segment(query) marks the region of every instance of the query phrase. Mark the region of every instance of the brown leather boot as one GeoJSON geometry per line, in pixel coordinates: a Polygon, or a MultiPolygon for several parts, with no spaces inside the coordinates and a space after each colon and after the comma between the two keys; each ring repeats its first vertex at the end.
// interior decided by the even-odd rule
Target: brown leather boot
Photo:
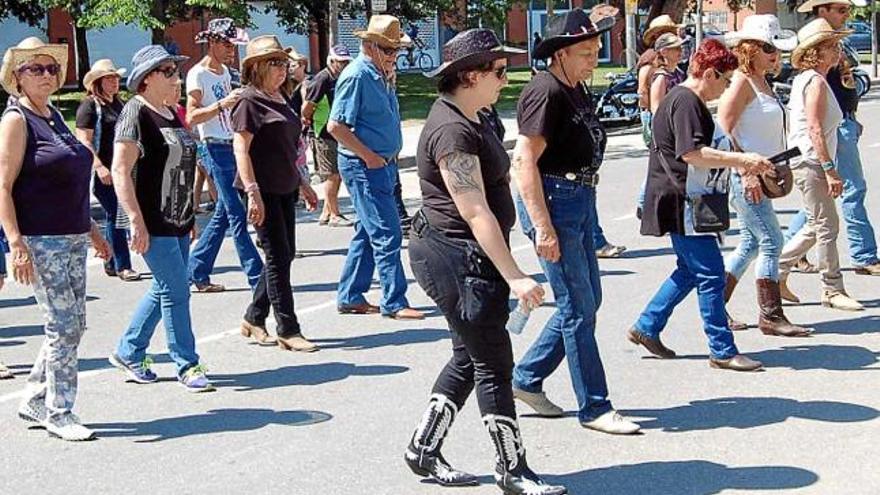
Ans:
{"type": "MultiPolygon", "coordinates": [[[[737,285],[738,281],[735,276],[726,271],[726,276],[724,294],[725,306],[732,296],[734,290],[737,285]]],[[[725,313],[729,328],[735,331],[744,330],[748,328],[748,325],[733,318],[725,308],[725,313]]]]}
{"type": "Polygon", "coordinates": [[[767,335],[772,335],[790,337],[802,337],[810,335],[811,330],[795,325],[789,322],[783,312],[779,283],[770,279],[756,279],[757,291],[757,295],[760,312],[758,325],[761,332],[767,335]]]}

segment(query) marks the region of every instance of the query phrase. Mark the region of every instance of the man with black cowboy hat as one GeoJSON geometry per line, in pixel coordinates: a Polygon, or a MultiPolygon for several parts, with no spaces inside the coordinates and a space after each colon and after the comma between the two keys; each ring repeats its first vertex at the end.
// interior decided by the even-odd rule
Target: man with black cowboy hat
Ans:
{"type": "Polygon", "coordinates": [[[234,62],[236,46],[247,43],[247,35],[228,18],[210,20],[206,29],[195,36],[196,43],[207,44],[207,55],[189,70],[186,79],[187,105],[187,125],[196,128],[203,145],[203,160],[216,185],[218,199],[213,216],[202,232],[196,245],[190,255],[188,266],[191,283],[197,292],[219,292],[225,290],[224,286],[210,282],[210,276],[227,230],[231,230],[233,240],[242,268],[252,289],[256,286],[263,268],[263,263],[248,232],[246,213],[233,185],[236,173],[236,167],[233,152],[231,111],[243,89],[232,90],[232,77],[228,65],[234,62]]]}
{"type": "Polygon", "coordinates": [[[337,309],[342,314],[373,314],[381,312],[384,316],[399,319],[424,319],[422,313],[410,307],[405,295],[407,284],[401,260],[402,229],[393,191],[398,182],[396,158],[402,146],[400,115],[396,93],[391,82],[395,68],[395,58],[402,44],[408,43],[410,38],[401,32],[399,19],[389,15],[373,15],[367,29],[353,32],[362,40],[360,54],[344,69],[339,78],[327,128],[338,143],[338,170],[349,192],[358,219],[338,286],[337,309]],[[364,295],[371,288],[374,270],[378,270],[382,296],[379,306],[369,304],[364,295]]]}
{"type": "MultiPolygon", "coordinates": [[[[858,144],[863,125],[857,121],[856,114],[860,98],[850,70],[858,65],[858,60],[848,60],[845,49],[840,64],[830,70],[826,77],[827,82],[844,114],[844,118],[838,129],[837,159],[834,165],[844,184],[840,199],[846,230],[851,262],[856,274],[880,276],[880,265],[875,234],[864,204],[867,190],[858,144]]],[[[848,0],[808,0],[798,7],[797,12],[811,14],[815,17],[824,19],[836,30],[844,29],[853,7],[865,3],[848,0]]],[[[805,214],[802,210],[789,227],[790,235],[799,230],[806,220],[805,214]]]]}
{"type": "Polygon", "coordinates": [[[582,9],[575,9],[557,17],[548,25],[544,39],[534,50],[534,58],[549,59],[548,71],[538,72],[524,89],[519,102],[517,114],[520,134],[514,151],[513,172],[520,194],[517,200],[517,209],[524,231],[532,240],[555,297],[557,309],[535,342],[515,367],[513,379],[514,395],[544,416],[562,416],[563,410],[548,400],[542,389],[544,380],[567,358],[578,406],[578,418],[582,426],[609,433],[631,434],[640,430],[638,425],[623,418],[614,410],[609,400],[605,375],[595,336],[596,313],[601,302],[600,276],[592,234],[596,222],[595,211],[597,172],[603,158],[607,137],[594,112],[591,99],[580,82],[590,78],[596,66],[601,45],[600,36],[615,24],[613,16],[593,21],[582,9]]]}

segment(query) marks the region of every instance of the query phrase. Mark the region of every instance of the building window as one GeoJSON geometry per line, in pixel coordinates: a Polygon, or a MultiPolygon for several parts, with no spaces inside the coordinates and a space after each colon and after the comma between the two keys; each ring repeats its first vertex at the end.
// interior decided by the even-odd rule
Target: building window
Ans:
{"type": "Polygon", "coordinates": [[[728,27],[728,16],[729,12],[725,11],[716,11],[714,12],[705,12],[705,16],[707,23],[714,27],[721,32],[726,32],[728,27]]]}

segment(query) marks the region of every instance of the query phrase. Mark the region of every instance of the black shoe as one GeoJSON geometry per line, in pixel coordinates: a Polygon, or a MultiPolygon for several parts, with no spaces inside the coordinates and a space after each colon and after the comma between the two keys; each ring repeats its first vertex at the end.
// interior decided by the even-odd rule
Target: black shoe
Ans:
{"type": "Polygon", "coordinates": [[[530,469],[527,463],[518,425],[515,419],[509,417],[497,415],[487,415],[482,418],[495,445],[497,462],[495,477],[497,486],[502,490],[505,495],[563,495],[568,493],[564,486],[546,484],[539,476],[530,469]]]}
{"type": "Polygon", "coordinates": [[[458,411],[457,405],[441,394],[432,394],[428,407],[419,423],[405,452],[404,459],[407,465],[416,475],[433,479],[443,486],[468,486],[479,484],[475,475],[453,469],[443,457],[440,451],[443,441],[451,426],[458,411]]]}

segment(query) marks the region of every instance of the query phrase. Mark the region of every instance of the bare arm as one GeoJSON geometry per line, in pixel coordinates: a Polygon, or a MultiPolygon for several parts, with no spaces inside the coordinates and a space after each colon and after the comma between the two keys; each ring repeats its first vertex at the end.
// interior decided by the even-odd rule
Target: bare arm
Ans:
{"type": "Polygon", "coordinates": [[[139,254],[145,253],[149,248],[149,236],[141,210],[137,201],[134,182],[132,176],[132,172],[140,153],[138,146],[135,141],[124,141],[115,143],[113,162],[111,169],[114,187],[119,203],[129,218],[132,226],[131,249],[139,254]]]}
{"type": "Polygon", "coordinates": [[[252,224],[261,226],[265,218],[265,209],[259,189],[257,185],[252,162],[250,156],[249,151],[252,144],[253,134],[247,131],[238,131],[233,134],[233,149],[235,157],[237,170],[248,196],[248,216],[252,224]]]}
{"type": "Polygon", "coordinates": [[[78,140],[93,153],[93,169],[96,170],[103,165],[99,159],[97,151],[93,145],[94,133],[94,129],[81,128],[77,127],[74,132],[78,140]]]}
{"type": "Polygon", "coordinates": [[[546,203],[543,189],[543,185],[538,165],[538,159],[547,147],[546,139],[540,136],[529,136],[519,135],[514,150],[511,170],[517,185],[519,193],[525,205],[529,216],[536,231],[535,236],[536,251],[540,256],[553,262],[559,261],[560,253],[557,238],[546,203]]]}
{"type": "Polygon", "coordinates": [[[302,119],[306,122],[310,124],[312,123],[314,114],[317,106],[315,102],[308,101],[304,100],[301,111],[302,119]]]}
{"type": "Polygon", "coordinates": [[[724,151],[715,149],[708,146],[702,146],[683,155],[682,158],[685,162],[699,168],[733,168],[740,169],[741,173],[759,174],[772,172],[773,168],[772,164],[764,157],[756,153],[741,153],[724,151]]]}
{"type": "Polygon", "coordinates": [[[654,79],[655,80],[651,83],[650,96],[651,113],[655,114],[659,106],[667,92],[666,76],[661,76],[654,79]]]}
{"type": "Polygon", "coordinates": [[[826,105],[828,88],[820,79],[814,77],[808,85],[805,91],[805,111],[809,136],[813,146],[821,163],[824,163],[832,161],[829,153],[827,144],[822,127],[822,122],[826,113],[826,105]]]}
{"type": "Polygon", "coordinates": [[[10,112],[0,120],[0,221],[10,245],[22,242],[12,198],[12,191],[21,169],[26,147],[26,128],[24,118],[16,112],[10,112]]]}
{"type": "Polygon", "coordinates": [[[224,98],[206,107],[202,107],[202,91],[198,89],[193,89],[187,93],[187,111],[186,115],[187,123],[189,127],[204,123],[216,117],[220,114],[221,109],[227,109],[233,106],[239,100],[242,89],[238,89],[234,90],[224,98]]]}
{"type": "Polygon", "coordinates": [[[379,168],[385,165],[385,159],[374,152],[364,145],[345,123],[337,121],[331,119],[327,125],[328,132],[332,135],[334,139],[348,149],[354,152],[370,168],[379,168]]]}

